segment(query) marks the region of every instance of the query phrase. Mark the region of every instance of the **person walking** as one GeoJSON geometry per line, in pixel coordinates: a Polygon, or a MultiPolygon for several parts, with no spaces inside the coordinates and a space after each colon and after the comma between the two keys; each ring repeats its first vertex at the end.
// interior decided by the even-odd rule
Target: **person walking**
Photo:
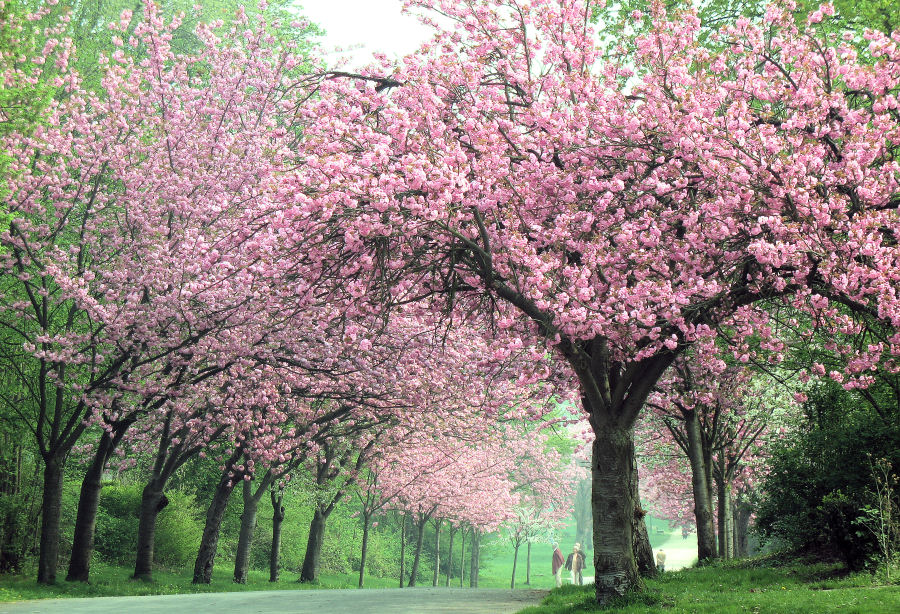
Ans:
{"type": "Polygon", "coordinates": [[[580,548],[580,543],[575,543],[571,552],[566,561],[566,569],[570,570],[572,584],[583,585],[583,578],[582,574],[585,564],[585,557],[580,548]]]}
{"type": "Polygon", "coordinates": [[[664,574],[665,570],[666,554],[662,548],[660,548],[656,555],[657,571],[664,574]]]}
{"type": "Polygon", "coordinates": [[[552,571],[555,578],[557,588],[561,587],[562,583],[562,569],[565,563],[562,553],[557,542],[552,543],[554,549],[552,557],[552,571]]]}

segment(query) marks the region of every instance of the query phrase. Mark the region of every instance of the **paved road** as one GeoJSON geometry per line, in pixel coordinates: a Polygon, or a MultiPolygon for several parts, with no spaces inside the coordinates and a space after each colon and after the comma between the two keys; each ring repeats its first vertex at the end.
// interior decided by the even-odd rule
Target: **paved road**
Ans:
{"type": "Polygon", "coordinates": [[[512,614],[525,607],[536,604],[546,595],[547,591],[529,590],[474,589],[422,588],[393,589],[288,590],[272,591],[216,593],[131,597],[112,597],[44,600],[0,604],[0,613],[19,614],[343,614],[512,614]]]}

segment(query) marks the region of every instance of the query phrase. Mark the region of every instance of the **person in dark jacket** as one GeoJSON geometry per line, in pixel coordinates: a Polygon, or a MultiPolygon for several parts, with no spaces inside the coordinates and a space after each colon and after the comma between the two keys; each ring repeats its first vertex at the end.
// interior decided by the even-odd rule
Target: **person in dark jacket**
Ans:
{"type": "Polygon", "coordinates": [[[565,562],[557,541],[552,543],[554,549],[552,557],[552,571],[556,581],[556,586],[559,587],[562,585],[561,573],[565,562]]]}

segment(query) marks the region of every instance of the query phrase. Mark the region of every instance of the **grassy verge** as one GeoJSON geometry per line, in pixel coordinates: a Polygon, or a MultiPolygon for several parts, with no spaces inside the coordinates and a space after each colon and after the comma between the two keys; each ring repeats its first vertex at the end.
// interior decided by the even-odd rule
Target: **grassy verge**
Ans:
{"type": "Polygon", "coordinates": [[[749,565],[696,568],[667,573],[657,579],[647,581],[647,590],[640,594],[629,595],[605,608],[599,608],[593,602],[593,586],[565,586],[552,592],[540,606],[524,609],[519,614],[561,614],[610,611],[626,614],[783,614],[787,613],[894,614],[900,611],[900,586],[877,586],[869,574],[846,575],[836,565],[815,564],[771,567],[749,565]]]}
{"type": "MultiPolygon", "coordinates": [[[[231,569],[226,565],[215,575],[210,585],[191,585],[192,571],[154,571],[154,580],[150,582],[136,581],[129,578],[130,568],[95,563],[92,567],[92,582],[88,584],[78,582],[70,583],[60,579],[56,585],[50,586],[37,585],[34,574],[0,576],[0,602],[5,602],[36,599],[136,595],[150,595],[236,591],[283,590],[298,590],[320,588],[356,588],[358,580],[357,574],[322,574],[318,584],[302,584],[295,581],[298,574],[282,571],[282,580],[277,583],[268,583],[268,572],[251,570],[246,584],[236,584],[231,581],[231,569]]],[[[365,583],[367,588],[384,588],[397,586],[397,579],[367,577],[365,583]]]]}

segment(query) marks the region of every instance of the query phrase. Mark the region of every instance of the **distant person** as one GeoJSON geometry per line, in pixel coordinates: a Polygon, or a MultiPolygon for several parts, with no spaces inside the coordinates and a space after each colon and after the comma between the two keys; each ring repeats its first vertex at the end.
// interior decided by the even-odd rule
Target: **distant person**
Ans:
{"type": "Polygon", "coordinates": [[[556,583],[557,588],[562,586],[561,572],[565,562],[557,541],[552,543],[554,549],[552,557],[552,568],[556,583]]]}
{"type": "Polygon", "coordinates": [[[662,548],[657,552],[656,556],[657,570],[661,573],[665,572],[666,554],[662,548]]]}
{"type": "Polygon", "coordinates": [[[582,585],[583,581],[582,572],[585,565],[585,557],[580,548],[580,542],[573,545],[573,551],[569,555],[566,561],[565,568],[571,571],[571,580],[572,584],[582,585]]]}

